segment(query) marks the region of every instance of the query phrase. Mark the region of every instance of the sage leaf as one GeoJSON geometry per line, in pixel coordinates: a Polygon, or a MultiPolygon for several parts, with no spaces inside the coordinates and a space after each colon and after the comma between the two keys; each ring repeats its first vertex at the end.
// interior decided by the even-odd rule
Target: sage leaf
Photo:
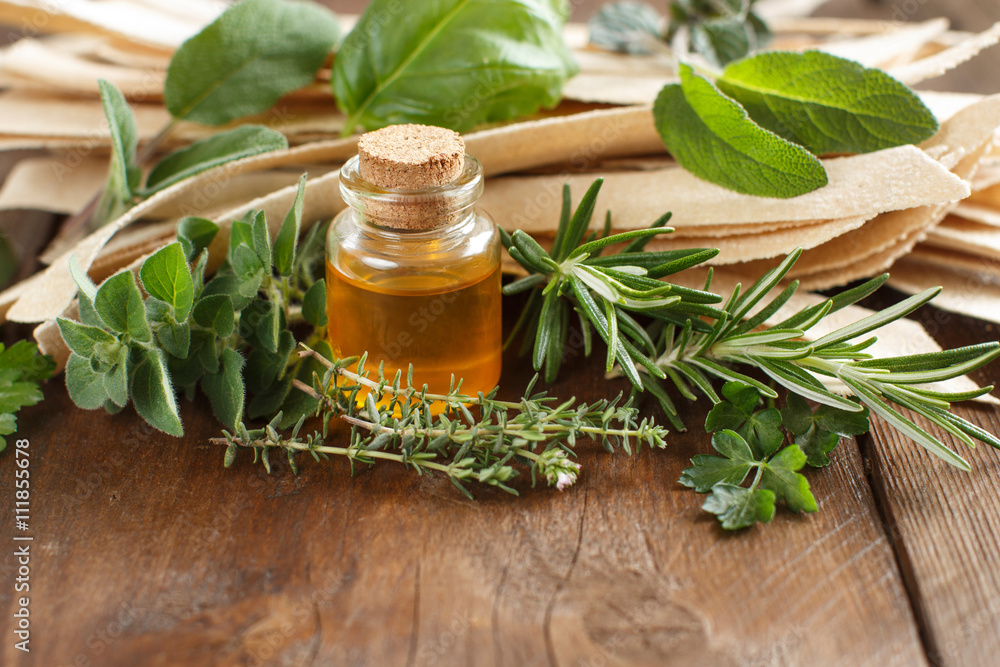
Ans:
{"type": "Polygon", "coordinates": [[[109,126],[111,141],[111,159],[107,184],[94,214],[94,219],[97,224],[102,224],[117,218],[130,208],[141,179],[141,172],[137,164],[136,152],[138,143],[138,131],[134,115],[123,94],[112,84],[104,80],[98,82],[104,113],[109,126]]]}
{"type": "Polygon", "coordinates": [[[104,375],[94,372],[88,359],[73,352],[68,359],[66,370],[66,384],[69,396],[76,406],[82,409],[94,410],[102,407],[108,398],[103,379],[104,375]]]}
{"type": "Polygon", "coordinates": [[[229,8],[214,21],[181,45],[170,60],[164,90],[165,105],[173,118],[211,125],[221,125],[236,119],[268,110],[284,95],[310,84],[339,39],[340,29],[336,17],[328,10],[314,3],[277,0],[244,0],[229,8]]]}
{"type": "Polygon", "coordinates": [[[306,292],[303,298],[302,307],[302,314],[306,321],[318,327],[325,326],[328,320],[326,309],[326,288],[325,279],[321,279],[312,285],[306,292]]]}
{"type": "Polygon", "coordinates": [[[180,243],[175,242],[164,247],[145,260],[140,269],[140,278],[145,289],[150,295],[173,306],[176,321],[183,321],[187,319],[193,305],[194,291],[193,279],[180,243]]]}
{"type": "Polygon", "coordinates": [[[199,300],[193,311],[193,319],[200,326],[213,331],[219,338],[226,338],[232,334],[235,322],[235,312],[232,298],[226,294],[210,294],[199,300]]]}
{"type": "Polygon", "coordinates": [[[209,398],[216,418],[228,429],[233,430],[242,422],[245,397],[245,391],[242,370],[245,362],[241,354],[232,348],[227,348],[223,351],[221,367],[218,373],[205,375],[202,379],[202,386],[209,398]]]}
{"type": "Polygon", "coordinates": [[[245,125],[213,135],[167,156],[154,167],[147,178],[143,195],[150,195],[178,182],[216,166],[254,155],[288,148],[288,142],[284,135],[261,125],[245,125]]]}
{"type": "Polygon", "coordinates": [[[179,437],[183,435],[183,428],[180,418],[172,384],[167,369],[163,353],[159,349],[143,349],[138,352],[139,360],[133,369],[130,381],[132,399],[137,412],[152,426],[170,435],[179,437]]]}
{"type": "Polygon", "coordinates": [[[305,192],[306,176],[304,173],[299,179],[296,197],[290,210],[288,211],[274,243],[273,252],[274,267],[281,276],[291,276],[295,264],[296,250],[298,245],[301,228],[305,192]]]}
{"type": "Polygon", "coordinates": [[[217,224],[204,218],[189,216],[179,220],[177,231],[177,237],[184,251],[186,260],[191,263],[202,251],[208,247],[218,232],[219,228],[217,224]]]}
{"type": "Polygon", "coordinates": [[[567,13],[565,0],[495,0],[488,2],[449,0],[404,3],[397,0],[373,0],[340,48],[334,63],[332,84],[337,102],[347,118],[343,134],[351,134],[359,127],[370,130],[396,123],[422,123],[464,131],[485,122],[500,121],[532,113],[542,106],[551,107],[559,102],[562,85],[577,69],[561,33],[567,13]]]}
{"type": "Polygon", "coordinates": [[[654,122],[668,150],[683,167],[700,178],[741,193],[767,197],[788,198],[804,194],[827,184],[827,176],[821,162],[804,148],[788,141],[754,123],[739,104],[722,93],[710,82],[685,64],[680,64],[681,84],[669,84],[662,89],[654,106],[654,122]]]}
{"type": "Polygon", "coordinates": [[[881,70],[865,67],[856,62],[818,51],[801,52],[767,52],[730,64],[716,82],[720,89],[743,105],[757,123],[782,137],[805,147],[816,154],[843,153],[864,153],[906,144],[918,143],[932,136],[938,129],[938,123],[933,114],[910,89],[881,70]]]}
{"type": "Polygon", "coordinates": [[[132,272],[126,269],[106,279],[97,290],[94,301],[94,306],[104,323],[113,331],[127,334],[136,341],[146,343],[152,341],[152,334],[146,318],[144,303],[132,272]]]}

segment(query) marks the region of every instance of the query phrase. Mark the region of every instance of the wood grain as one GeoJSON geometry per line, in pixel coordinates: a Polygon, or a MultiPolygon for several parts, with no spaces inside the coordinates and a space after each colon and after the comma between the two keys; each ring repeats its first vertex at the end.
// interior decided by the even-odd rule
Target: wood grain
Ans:
{"type": "MultiPolygon", "coordinates": [[[[703,498],[675,483],[688,458],[708,446],[703,432],[675,434],[669,449],[626,456],[588,450],[581,458],[585,473],[576,487],[562,493],[518,482],[521,499],[478,488],[476,501],[467,501],[443,478],[422,477],[385,464],[351,478],[346,463],[303,461],[297,478],[281,462],[269,477],[245,455],[228,471],[222,467],[222,451],[204,444],[219,428],[202,404],[184,404],[185,438],[177,440],[149,430],[130,410],[117,417],[75,410],[57,380],[46,389],[47,400],[21,416],[21,433],[31,438],[33,497],[32,611],[37,645],[28,656],[3,643],[3,665],[146,665],[363,664],[372,665],[923,664],[923,654],[904,587],[853,442],[843,445],[829,468],[810,475],[821,511],[808,517],[781,511],[771,526],[737,535],[724,534],[699,507],[703,498]]],[[[594,399],[622,386],[603,381],[599,359],[577,365],[553,390],[558,395],[594,399]]],[[[0,636],[11,636],[12,587],[0,587],[0,636]]],[[[12,457],[0,459],[0,498],[12,497],[12,457]]],[[[508,373],[503,384],[512,396],[527,377],[508,373]]],[[[13,535],[10,514],[4,513],[0,534],[13,535]]],[[[703,422],[703,406],[688,414],[692,425],[703,422]]]]}

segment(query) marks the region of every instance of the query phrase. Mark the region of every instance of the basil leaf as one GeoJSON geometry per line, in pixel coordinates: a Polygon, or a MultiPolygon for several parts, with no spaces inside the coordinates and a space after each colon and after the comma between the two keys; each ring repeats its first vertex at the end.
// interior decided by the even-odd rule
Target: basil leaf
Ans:
{"type": "Polygon", "coordinates": [[[126,269],[106,279],[97,290],[94,302],[95,308],[101,318],[111,330],[121,333],[127,333],[136,341],[149,343],[153,338],[145,314],[145,306],[132,272],[126,269]]]}
{"type": "Polygon", "coordinates": [[[141,172],[137,164],[136,150],[138,143],[138,131],[134,115],[121,91],[105,80],[99,80],[98,83],[105,116],[109,125],[111,140],[111,159],[107,184],[94,214],[94,220],[98,223],[104,223],[115,219],[130,208],[141,178],[141,172]]]}
{"type": "Polygon", "coordinates": [[[227,348],[223,351],[221,369],[217,374],[206,374],[202,379],[202,386],[209,398],[215,415],[227,429],[233,430],[242,422],[245,396],[245,391],[242,373],[243,366],[245,362],[241,354],[232,348],[227,348]]]}
{"type": "Polygon", "coordinates": [[[163,353],[157,349],[143,349],[139,352],[140,359],[133,369],[130,381],[132,398],[137,412],[152,426],[168,434],[179,437],[184,435],[172,384],[167,371],[163,353]]]}
{"type": "Polygon", "coordinates": [[[275,0],[245,0],[230,7],[214,21],[181,45],[170,61],[164,91],[165,106],[174,118],[212,125],[220,125],[242,117],[266,111],[282,96],[313,82],[315,75],[339,40],[340,30],[336,16],[318,4],[275,0]]]}
{"type": "Polygon", "coordinates": [[[742,104],[753,119],[763,127],[818,154],[850,152],[863,153],[926,140],[938,130],[938,124],[933,114],[909,88],[878,69],[867,68],[853,61],[817,51],[801,52],[767,52],[729,65],[717,82],[719,88],[742,104]]]}
{"type": "Polygon", "coordinates": [[[488,2],[449,0],[404,3],[397,0],[373,0],[341,47],[334,64],[332,84],[337,102],[347,118],[343,134],[351,134],[358,126],[370,130],[396,123],[424,123],[463,131],[485,122],[498,121],[532,113],[540,107],[558,104],[563,83],[577,70],[561,33],[567,8],[564,0],[495,0],[488,2]]]}
{"type": "Polygon", "coordinates": [[[158,163],[149,174],[143,194],[149,195],[210,168],[243,158],[263,153],[288,148],[288,142],[284,135],[261,125],[245,125],[209,137],[171,154],[158,163]]]}
{"type": "Polygon", "coordinates": [[[782,198],[789,198],[810,192],[826,184],[827,177],[821,162],[802,147],[787,141],[754,123],[738,103],[727,97],[705,78],[697,74],[687,64],[680,64],[681,84],[669,84],[661,90],[654,107],[654,121],[667,148],[683,167],[698,177],[744,194],[782,198]]]}
{"type": "Polygon", "coordinates": [[[201,251],[208,247],[218,232],[219,228],[217,224],[204,218],[194,217],[189,216],[181,219],[178,224],[177,231],[177,237],[185,253],[185,259],[189,262],[194,261],[201,251]]]}
{"type": "Polygon", "coordinates": [[[603,4],[589,21],[590,42],[595,45],[616,52],[641,55],[651,53],[636,37],[636,33],[645,33],[657,40],[661,39],[660,33],[663,17],[651,6],[645,3],[628,0],[603,4]]]}
{"type": "Polygon", "coordinates": [[[181,322],[187,319],[193,304],[194,290],[193,279],[180,243],[175,242],[159,250],[144,261],[140,269],[140,276],[144,288],[150,295],[173,306],[176,321],[181,322]]]}
{"type": "Polygon", "coordinates": [[[291,208],[286,215],[275,241],[273,248],[273,259],[276,270],[283,276],[288,276],[292,274],[295,262],[296,250],[299,240],[303,212],[306,178],[304,173],[299,180],[296,197],[291,208]]]}

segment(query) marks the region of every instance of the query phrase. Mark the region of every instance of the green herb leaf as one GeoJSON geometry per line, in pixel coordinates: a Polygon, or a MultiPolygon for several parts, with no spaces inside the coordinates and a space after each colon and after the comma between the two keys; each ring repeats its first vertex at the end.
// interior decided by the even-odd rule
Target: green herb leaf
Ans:
{"type": "Polygon", "coordinates": [[[164,88],[164,101],[173,118],[211,125],[221,125],[236,119],[268,110],[284,95],[310,84],[339,39],[340,31],[336,17],[326,9],[313,3],[272,0],[244,0],[229,8],[213,22],[181,45],[171,59],[164,88]]]}
{"type": "Polygon", "coordinates": [[[215,374],[206,374],[202,379],[202,385],[211,402],[215,416],[220,420],[227,429],[235,429],[237,424],[242,422],[245,397],[245,391],[242,371],[245,361],[241,354],[232,348],[226,348],[223,352],[220,372],[215,374]]]}
{"type": "Polygon", "coordinates": [[[187,319],[193,305],[194,291],[192,276],[180,243],[171,243],[158,251],[145,260],[140,269],[140,276],[144,288],[150,295],[173,306],[176,321],[181,322],[187,319]]]}
{"type": "Polygon", "coordinates": [[[764,465],[761,484],[764,489],[768,489],[774,492],[777,499],[784,499],[788,507],[795,511],[813,512],[817,510],[817,504],[810,490],[808,480],[802,475],[797,472],[806,464],[806,456],[797,445],[790,445],[773,457],[764,465]]]}
{"type": "Polygon", "coordinates": [[[118,358],[114,364],[103,376],[103,384],[109,400],[117,407],[124,407],[128,402],[128,372],[129,348],[125,346],[121,346],[118,351],[118,358]]]}
{"type": "Polygon", "coordinates": [[[168,373],[164,356],[160,350],[155,349],[142,349],[137,352],[138,361],[132,370],[130,381],[131,394],[137,412],[152,426],[170,435],[178,437],[183,436],[183,428],[180,418],[172,384],[168,373]]]}
{"type": "Polygon", "coordinates": [[[637,33],[646,35],[658,41],[662,38],[660,33],[663,20],[662,15],[646,2],[620,1],[603,4],[588,22],[591,44],[616,52],[640,55],[651,53],[637,36],[637,33]]]}
{"type": "Polygon", "coordinates": [[[141,178],[141,172],[137,164],[136,150],[138,143],[138,131],[134,115],[123,94],[115,86],[104,80],[98,81],[105,116],[108,122],[111,136],[111,160],[107,185],[94,214],[94,220],[99,224],[114,220],[130,208],[141,178]]]}
{"type": "Polygon", "coordinates": [[[796,437],[795,442],[806,456],[806,464],[812,467],[823,467],[830,464],[829,453],[839,444],[840,435],[824,430],[813,423],[806,432],[796,437]]]}
{"type": "Polygon", "coordinates": [[[302,308],[302,314],[306,321],[318,327],[327,325],[326,298],[326,290],[325,279],[321,279],[312,285],[307,291],[303,297],[302,308]]]}
{"type": "Polygon", "coordinates": [[[788,141],[754,123],[743,108],[687,65],[680,64],[681,84],[666,85],[658,95],[654,108],[654,120],[658,131],[668,149],[683,167],[698,177],[735,191],[758,196],[788,198],[804,194],[827,184],[827,177],[821,162],[802,147],[788,141]]]}
{"type": "Polygon", "coordinates": [[[105,280],[98,289],[94,301],[94,306],[101,318],[111,330],[127,334],[133,339],[140,342],[150,342],[152,338],[151,330],[146,320],[144,303],[132,272],[126,269],[117,273],[105,280]]]}
{"type": "Polygon", "coordinates": [[[273,264],[273,260],[269,227],[266,219],[266,215],[264,211],[258,211],[255,216],[252,226],[253,244],[254,249],[260,259],[263,268],[266,274],[270,274],[273,264]]]}
{"type": "Polygon", "coordinates": [[[741,382],[732,381],[725,384],[721,393],[726,400],[714,406],[707,416],[705,426],[706,432],[716,432],[726,428],[738,432],[760,456],[769,456],[779,449],[784,439],[781,429],[782,421],[781,416],[777,409],[754,410],[761,400],[756,389],[741,382]]]}
{"type": "Polygon", "coordinates": [[[193,312],[193,319],[200,326],[213,331],[219,338],[226,338],[232,334],[235,322],[235,312],[232,298],[226,294],[211,294],[200,299],[193,312]]]}
{"type": "Polygon", "coordinates": [[[343,134],[351,134],[358,126],[370,130],[396,123],[421,123],[465,131],[482,123],[504,120],[533,113],[538,107],[558,104],[562,84],[577,70],[561,33],[567,10],[562,0],[495,0],[487,3],[456,0],[401,3],[397,0],[373,0],[340,48],[334,65],[332,86],[339,106],[348,117],[343,134]]]}
{"type": "Polygon", "coordinates": [[[71,351],[88,359],[96,354],[106,356],[108,350],[117,349],[119,344],[116,338],[102,329],[94,326],[89,326],[61,317],[56,320],[62,337],[71,351]],[[97,347],[102,348],[95,352],[97,347]]]}
{"type": "Polygon", "coordinates": [[[170,355],[183,359],[189,355],[191,333],[189,324],[185,321],[180,323],[167,322],[156,328],[155,334],[157,340],[162,348],[170,355]]]}
{"type": "Polygon", "coordinates": [[[307,176],[303,174],[299,180],[296,197],[292,206],[286,216],[275,240],[273,249],[274,267],[281,276],[290,276],[294,268],[301,227],[307,176]]]}
{"type": "Polygon", "coordinates": [[[712,437],[712,446],[723,456],[697,455],[691,459],[693,466],[684,470],[679,480],[680,483],[691,488],[700,493],[708,492],[719,483],[738,485],[742,483],[750,469],[757,463],[756,456],[746,441],[738,434],[731,430],[723,430],[712,437]]]}
{"type": "Polygon", "coordinates": [[[816,154],[870,152],[900,145],[918,143],[932,136],[939,127],[934,115],[910,89],[881,70],[865,67],[853,61],[817,51],[801,52],[766,52],[729,65],[717,81],[720,89],[743,105],[757,123],[782,137],[805,147],[816,154]]]}
{"type": "Polygon", "coordinates": [[[93,410],[101,408],[108,399],[108,395],[104,383],[103,375],[94,371],[91,366],[90,361],[74,352],[70,355],[66,369],[66,385],[70,397],[76,406],[82,409],[93,410]]]}
{"type": "Polygon", "coordinates": [[[34,405],[43,400],[43,395],[37,383],[51,376],[55,364],[51,357],[37,355],[37,345],[23,341],[19,341],[7,349],[0,342],[0,452],[6,448],[6,441],[3,436],[16,432],[16,414],[22,407],[34,405]]]}
{"type": "Polygon", "coordinates": [[[219,226],[212,221],[202,218],[189,216],[181,219],[178,224],[177,231],[178,240],[181,244],[187,261],[192,263],[203,250],[207,248],[219,231],[219,226]]]}
{"type": "Polygon", "coordinates": [[[156,165],[149,174],[143,194],[147,196],[168,187],[173,184],[216,166],[254,155],[288,148],[288,142],[284,135],[261,125],[243,125],[196,142],[187,147],[170,154],[156,165]]]}
{"type": "Polygon", "coordinates": [[[766,489],[749,489],[731,484],[717,484],[702,505],[702,509],[718,516],[721,526],[727,530],[734,530],[751,526],[757,521],[768,522],[773,518],[775,510],[775,493],[766,489]]]}

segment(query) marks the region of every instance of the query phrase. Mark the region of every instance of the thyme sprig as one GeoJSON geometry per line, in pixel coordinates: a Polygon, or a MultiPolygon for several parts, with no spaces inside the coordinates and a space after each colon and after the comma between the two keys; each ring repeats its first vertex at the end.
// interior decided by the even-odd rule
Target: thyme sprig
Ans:
{"type": "Polygon", "coordinates": [[[507,294],[533,288],[521,319],[529,324],[526,338],[534,341],[535,370],[545,365],[545,380],[553,380],[566,347],[566,313],[576,310],[585,341],[590,341],[592,326],[608,346],[608,366],[629,378],[636,392],[649,391],[659,402],[674,427],[684,429],[667,384],[691,401],[701,394],[717,405],[721,400],[712,385],[713,379],[745,383],[771,400],[779,396],[773,387],[733,368],[750,365],[793,394],[842,411],[859,412],[866,407],[927,450],[964,471],[971,468],[966,460],[893,406],[900,406],[917,413],[969,447],[977,440],[1000,449],[1000,439],[950,412],[951,402],[975,398],[991,391],[992,385],[972,392],[947,392],[932,384],[969,373],[1000,357],[1000,343],[994,342],[934,353],[878,358],[866,352],[878,339],[871,334],[927,303],[941,290],[933,288],[809,342],[806,334],[827,316],[872,294],[888,279],[886,274],[801,310],[772,326],[764,324],[795,296],[799,284],[794,280],[774,297],[768,298],[794,265],[802,251],[796,251],[744,291],[739,284],[719,308],[707,304],[723,302],[711,289],[711,270],[703,290],[688,290],[659,279],[712,258],[717,252],[711,249],[643,253],[645,242],[654,235],[667,232],[665,214],[649,229],[613,235],[605,234],[581,244],[601,181],[593,184],[574,215],[570,216],[568,191],[551,256],[522,232],[515,232],[507,243],[511,254],[530,274],[506,287],[507,294]],[[825,387],[822,379],[838,379],[854,396],[839,396],[825,387]],[[594,257],[594,252],[624,241],[631,241],[618,256],[594,257]],[[642,327],[630,313],[646,316],[653,322],[642,327]]]}
{"type": "Polygon", "coordinates": [[[572,459],[578,440],[598,439],[609,453],[620,448],[631,454],[633,446],[665,447],[667,430],[647,418],[640,419],[631,399],[614,398],[579,404],[573,399],[559,402],[545,392],[534,392],[534,379],[517,402],[496,399],[496,390],[475,396],[461,394],[461,382],[453,382],[447,394],[433,394],[413,386],[412,367],[404,380],[401,370],[388,379],[380,366],[374,379],[365,367],[366,357],[332,361],[303,345],[300,356],[316,361],[327,370],[313,374],[312,386],[296,379],[293,387],[318,401],[321,428],[300,438],[305,416],[301,417],[288,438],[279,434],[280,415],[265,428],[249,430],[243,423],[212,442],[227,445],[226,466],[231,465],[239,449],[250,448],[270,472],[269,452],[276,450],[284,451],[294,472],[296,452],[308,451],[317,461],[334,456],[346,456],[353,470],[355,462],[372,465],[379,460],[394,461],[418,473],[433,472],[444,474],[468,496],[467,482],[493,485],[517,496],[517,491],[506,483],[519,474],[518,466],[528,467],[534,484],[538,477],[561,490],[576,481],[581,466],[572,459]],[[338,419],[350,426],[347,447],[328,446],[331,425],[338,419]]]}

